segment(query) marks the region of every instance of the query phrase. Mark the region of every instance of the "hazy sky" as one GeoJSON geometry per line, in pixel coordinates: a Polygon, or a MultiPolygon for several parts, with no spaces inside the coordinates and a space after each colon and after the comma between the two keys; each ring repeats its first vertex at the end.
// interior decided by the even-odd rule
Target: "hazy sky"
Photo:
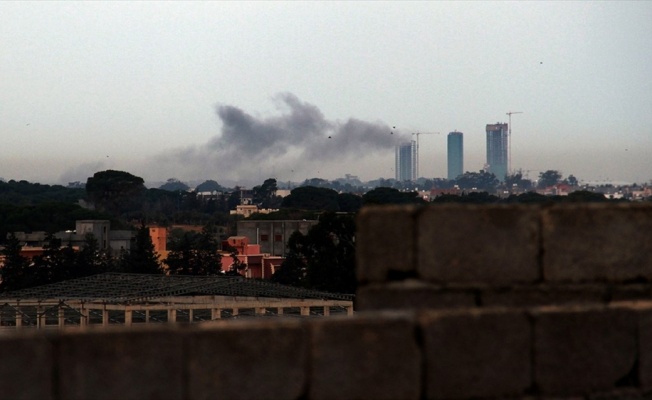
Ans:
{"type": "Polygon", "coordinates": [[[446,134],[454,129],[464,133],[465,170],[479,171],[485,163],[485,124],[507,121],[507,111],[523,111],[513,116],[512,167],[524,169],[533,179],[541,170],[556,169],[585,181],[616,181],[643,182],[652,180],[652,1],[619,2],[193,2],[2,2],[0,8],[0,177],[46,183],[84,181],[96,171],[114,169],[128,171],[150,182],[174,177],[183,180],[252,180],[259,183],[267,177],[298,181],[313,177],[332,179],[351,173],[365,180],[394,177],[394,145],[416,131],[442,133],[420,136],[421,177],[446,177],[446,134]]]}

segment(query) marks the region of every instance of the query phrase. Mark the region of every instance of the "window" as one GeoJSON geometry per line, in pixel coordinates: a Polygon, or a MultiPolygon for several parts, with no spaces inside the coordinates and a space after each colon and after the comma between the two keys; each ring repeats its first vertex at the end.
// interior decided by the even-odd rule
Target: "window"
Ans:
{"type": "Polygon", "coordinates": [[[277,233],[274,237],[275,242],[282,242],[282,235],[278,234],[277,233]]]}
{"type": "Polygon", "coordinates": [[[269,241],[269,235],[265,234],[261,234],[260,236],[260,240],[261,242],[265,242],[269,241]]]}

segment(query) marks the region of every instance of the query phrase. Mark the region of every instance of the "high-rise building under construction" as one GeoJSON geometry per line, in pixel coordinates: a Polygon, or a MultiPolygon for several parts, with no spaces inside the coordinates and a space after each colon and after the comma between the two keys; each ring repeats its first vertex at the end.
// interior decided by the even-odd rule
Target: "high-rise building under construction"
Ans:
{"type": "Polygon", "coordinates": [[[395,177],[397,181],[414,181],[417,179],[416,175],[417,167],[416,165],[417,161],[417,150],[415,141],[411,141],[396,146],[395,169],[395,177]]]}
{"type": "Polygon", "coordinates": [[[447,165],[448,163],[447,175],[449,180],[453,180],[463,174],[463,133],[455,131],[449,133],[447,139],[447,165]]]}
{"type": "Polygon", "coordinates": [[[509,138],[508,133],[508,124],[506,123],[486,124],[486,150],[487,154],[486,163],[489,172],[494,174],[499,181],[504,181],[508,171],[508,142],[509,138]]]}

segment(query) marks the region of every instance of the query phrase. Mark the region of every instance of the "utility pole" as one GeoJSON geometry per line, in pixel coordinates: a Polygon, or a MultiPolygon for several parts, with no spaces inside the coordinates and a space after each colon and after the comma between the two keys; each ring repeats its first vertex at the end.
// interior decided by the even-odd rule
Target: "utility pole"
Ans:
{"type": "Polygon", "coordinates": [[[512,160],[511,148],[512,136],[512,129],[511,118],[512,114],[519,114],[524,113],[519,111],[515,112],[506,112],[506,116],[507,114],[509,118],[508,135],[508,174],[512,174],[512,164],[511,166],[512,160]]]}
{"type": "Polygon", "coordinates": [[[415,162],[416,164],[416,179],[420,178],[419,177],[419,158],[420,160],[419,153],[419,136],[423,134],[440,134],[440,132],[414,132],[416,133],[412,133],[412,135],[416,135],[416,154],[417,154],[415,162]]]}

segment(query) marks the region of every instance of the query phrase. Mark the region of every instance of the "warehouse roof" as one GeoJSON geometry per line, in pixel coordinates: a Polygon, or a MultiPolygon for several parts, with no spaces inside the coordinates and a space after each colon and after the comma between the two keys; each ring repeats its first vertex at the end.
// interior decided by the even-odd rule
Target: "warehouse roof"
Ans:
{"type": "Polygon", "coordinates": [[[200,276],[171,276],[143,274],[105,273],[6,293],[0,294],[0,299],[44,299],[98,301],[121,303],[140,302],[168,296],[205,295],[278,298],[340,300],[353,301],[353,295],[324,292],[283,285],[267,281],[222,275],[200,276]]]}

